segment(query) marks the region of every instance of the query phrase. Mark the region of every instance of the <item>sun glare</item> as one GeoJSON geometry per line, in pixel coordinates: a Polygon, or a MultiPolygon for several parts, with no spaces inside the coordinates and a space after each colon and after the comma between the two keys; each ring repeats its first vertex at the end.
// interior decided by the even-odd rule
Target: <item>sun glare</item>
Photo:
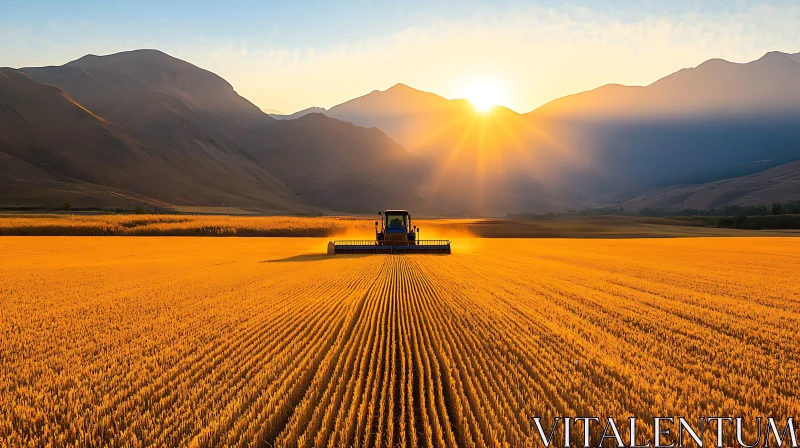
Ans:
{"type": "Polygon", "coordinates": [[[487,112],[494,106],[500,103],[503,99],[504,92],[496,82],[484,80],[475,81],[465,86],[463,93],[464,97],[472,103],[476,109],[482,112],[487,112]]]}

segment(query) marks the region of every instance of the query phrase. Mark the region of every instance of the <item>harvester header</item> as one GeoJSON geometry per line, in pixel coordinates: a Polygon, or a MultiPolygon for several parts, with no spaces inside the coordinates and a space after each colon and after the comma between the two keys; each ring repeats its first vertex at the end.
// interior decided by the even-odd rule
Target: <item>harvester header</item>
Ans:
{"type": "Polygon", "coordinates": [[[412,225],[410,213],[405,210],[387,210],[379,214],[380,219],[374,223],[376,236],[374,240],[335,240],[328,243],[328,254],[377,254],[381,253],[390,254],[451,254],[450,240],[420,240],[420,228],[412,225]]]}

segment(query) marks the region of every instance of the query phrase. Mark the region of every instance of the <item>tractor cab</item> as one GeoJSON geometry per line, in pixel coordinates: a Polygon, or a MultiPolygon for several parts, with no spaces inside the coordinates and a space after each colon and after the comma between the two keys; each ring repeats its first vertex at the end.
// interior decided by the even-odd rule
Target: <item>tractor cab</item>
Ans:
{"type": "Polygon", "coordinates": [[[388,210],[383,213],[379,212],[379,216],[381,216],[381,220],[376,222],[376,239],[379,244],[397,245],[400,244],[415,244],[418,228],[411,225],[411,218],[407,210],[388,210]]]}

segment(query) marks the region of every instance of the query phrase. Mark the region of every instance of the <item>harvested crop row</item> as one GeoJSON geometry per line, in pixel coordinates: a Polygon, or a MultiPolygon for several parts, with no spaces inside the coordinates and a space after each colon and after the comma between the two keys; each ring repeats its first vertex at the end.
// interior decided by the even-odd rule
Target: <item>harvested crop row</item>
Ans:
{"type": "Polygon", "coordinates": [[[776,238],[635,240],[456,240],[452,256],[329,256],[315,254],[326,242],[312,239],[92,238],[3,238],[0,256],[0,446],[76,445],[81,446],[533,446],[539,439],[531,417],[560,415],[639,416],[641,438],[653,435],[646,419],[655,415],[771,415],[799,415],[800,349],[793,336],[800,321],[800,290],[795,271],[800,262],[800,240],[776,238]]]}

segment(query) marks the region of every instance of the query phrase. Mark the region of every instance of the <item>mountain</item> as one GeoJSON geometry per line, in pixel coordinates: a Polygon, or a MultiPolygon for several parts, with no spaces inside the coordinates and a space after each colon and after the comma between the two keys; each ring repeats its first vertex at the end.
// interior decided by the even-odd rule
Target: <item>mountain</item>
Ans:
{"type": "Polygon", "coordinates": [[[800,200],[800,161],[796,161],[753,174],[704,184],[671,188],[634,198],[622,204],[627,210],[639,210],[644,208],[663,209],[670,211],[677,211],[689,209],[708,210],[732,205],[747,206],[753,205],[757,206],[775,203],[787,203],[800,200]]]}
{"type": "Polygon", "coordinates": [[[421,180],[417,173],[415,160],[403,147],[386,137],[384,133],[374,128],[366,129],[316,113],[293,120],[276,121],[250,132],[242,141],[242,150],[248,159],[262,166],[268,166],[275,172],[281,173],[281,178],[303,197],[316,204],[325,204],[334,209],[354,209],[347,204],[362,203],[367,205],[355,211],[372,212],[386,207],[387,203],[408,204],[425,209],[419,198],[413,191],[413,186],[421,180]]]}
{"type": "Polygon", "coordinates": [[[8,68],[0,68],[0,186],[0,195],[4,206],[48,205],[60,206],[69,200],[84,206],[130,206],[145,203],[160,206],[167,205],[154,197],[176,202],[182,199],[189,201],[201,200],[209,191],[191,184],[191,180],[154,155],[149,148],[140,144],[105,120],[90,112],[57,87],[38,83],[22,72],[8,68]]]}
{"type": "Polygon", "coordinates": [[[708,182],[752,173],[800,159],[800,54],[768,53],[756,61],[741,64],[715,59],[675,73],[644,87],[612,85],[561,98],[523,115],[498,106],[484,115],[465,100],[451,100],[401,84],[384,91],[375,91],[327,110],[326,115],[367,127],[375,126],[438,169],[428,173],[432,188],[453,184],[453,194],[465,194],[474,183],[496,210],[532,207],[544,212],[548,208],[570,208],[588,204],[613,204],[669,185],[708,182]]]}
{"type": "Polygon", "coordinates": [[[526,115],[533,122],[547,122],[546,131],[560,146],[569,150],[580,163],[554,167],[561,177],[575,180],[569,189],[579,197],[596,201],[614,201],[627,199],[669,185],[702,183],[749,174],[800,159],[800,65],[795,55],[772,52],[755,61],[739,64],[716,59],[705,62],[694,68],[684,69],[644,87],[608,86],[555,100],[526,115]]]}
{"type": "Polygon", "coordinates": [[[449,100],[435,94],[417,90],[404,84],[398,84],[384,91],[375,91],[331,108],[325,115],[362,126],[379,128],[426,162],[426,178],[419,190],[431,192],[439,204],[461,201],[477,214],[499,214],[533,210],[541,212],[581,207],[586,205],[551,187],[547,166],[553,160],[562,158],[560,153],[545,154],[538,151],[537,144],[544,136],[521,115],[505,107],[496,106],[486,113],[480,112],[466,99],[449,100]]]}
{"type": "Polygon", "coordinates": [[[467,100],[451,100],[401,84],[362,96],[327,110],[315,107],[276,120],[237,94],[229,83],[212,73],[155,50],[138,50],[105,56],[90,55],[58,67],[6,69],[0,107],[2,179],[6,187],[0,191],[2,203],[23,205],[92,197],[92,204],[121,200],[170,205],[233,206],[265,211],[367,211],[394,206],[440,215],[501,215],[507,213],[554,211],[643,200],[673,185],[698,185],[746,176],[800,159],[800,54],[769,53],[756,61],[740,64],[716,59],[677,72],[642,88],[612,85],[558,99],[524,115],[500,106],[480,113],[467,100]]]}
{"type": "Polygon", "coordinates": [[[326,114],[326,109],[319,107],[311,107],[306,109],[296,112],[292,114],[280,114],[282,113],[274,114],[268,114],[273,118],[279,120],[291,120],[300,118],[309,114],[315,113],[326,114]]]}
{"type": "Polygon", "coordinates": [[[187,113],[206,118],[225,125],[251,127],[265,122],[270,119],[257,107],[237,94],[225,80],[213,73],[156,50],[136,50],[104,56],[88,55],[59,67],[23,68],[19,69],[38,81],[59,86],[79,102],[90,109],[102,109],[102,115],[110,121],[124,123],[125,128],[133,128],[154,120],[140,112],[149,107],[148,112],[177,115],[187,113]]]}
{"type": "Polygon", "coordinates": [[[328,116],[366,127],[377,127],[414,153],[426,154],[449,153],[451,149],[460,144],[462,148],[472,149],[480,145],[490,145],[497,149],[515,145],[518,138],[529,132],[522,127],[521,115],[505,107],[496,106],[488,113],[479,112],[467,99],[449,100],[438,95],[418,90],[403,84],[397,84],[383,92],[378,90],[336,106],[325,112],[328,116]],[[486,132],[494,134],[491,141],[486,141],[486,132]],[[479,138],[476,130],[485,134],[479,138]]]}
{"type": "Polygon", "coordinates": [[[567,96],[553,101],[537,109],[532,114],[560,118],[623,119],[635,119],[704,118],[711,115],[721,118],[725,117],[748,116],[761,113],[772,114],[784,112],[796,112],[800,107],[800,92],[797,88],[800,83],[800,56],[771,51],[759,59],[748,63],[734,63],[719,59],[709,60],[694,68],[683,69],[644,87],[632,87],[617,85],[609,85],[587,92],[567,96]]]}
{"type": "Polygon", "coordinates": [[[151,154],[188,178],[192,187],[214,192],[199,198],[171,198],[167,192],[154,196],[175,205],[237,206],[268,211],[338,210],[343,211],[370,211],[382,207],[383,202],[403,199],[416,207],[420,201],[417,196],[385,187],[398,178],[415,179],[413,156],[382,133],[340,122],[324,116],[297,124],[272,119],[251,103],[237,94],[225,80],[210,72],[155,50],[138,50],[106,56],[87,56],[62,66],[20,69],[37,81],[59,87],[78,103],[149,149],[151,154]],[[340,190],[341,178],[309,175],[335,169],[341,177],[353,183],[352,179],[362,176],[356,190],[340,190]],[[387,176],[375,168],[390,160],[398,163],[398,167],[387,176]],[[385,193],[382,201],[375,199],[375,190],[385,193]],[[297,160],[290,166],[285,160],[297,160]]]}
{"type": "Polygon", "coordinates": [[[424,148],[434,132],[444,130],[460,121],[468,121],[476,115],[475,109],[465,100],[451,101],[432,93],[420,91],[403,84],[398,84],[384,91],[376,90],[368,94],[335,106],[326,112],[328,116],[367,127],[376,127],[384,131],[392,138],[411,150],[417,152],[424,148]]]}

